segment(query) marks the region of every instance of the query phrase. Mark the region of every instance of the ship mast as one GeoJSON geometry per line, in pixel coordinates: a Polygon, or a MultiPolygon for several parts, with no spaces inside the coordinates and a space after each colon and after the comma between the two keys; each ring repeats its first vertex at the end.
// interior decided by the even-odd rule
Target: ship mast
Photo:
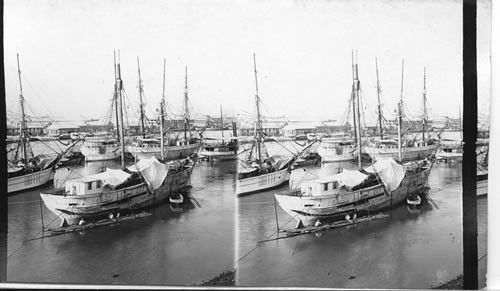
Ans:
{"type": "Polygon", "coordinates": [[[256,58],[255,53],[253,54],[254,60],[254,70],[255,80],[256,90],[255,99],[257,114],[256,135],[257,147],[258,159],[259,167],[263,166],[262,165],[261,148],[261,136],[262,128],[260,115],[260,111],[259,104],[260,100],[258,92],[258,84],[257,75],[256,62],[256,58]]]}
{"type": "Polygon", "coordinates": [[[115,110],[116,120],[116,127],[117,137],[119,141],[121,136],[120,131],[119,119],[118,100],[118,94],[117,83],[116,81],[118,77],[117,76],[117,70],[116,57],[116,53],[114,50],[114,68],[115,80],[113,98],[115,110]]]}
{"type": "MultiPolygon", "coordinates": [[[[354,140],[356,144],[357,142],[357,130],[358,132],[357,125],[358,122],[357,122],[355,98],[355,92],[354,87],[351,92],[352,109],[353,117],[353,122],[354,136],[354,140]]],[[[353,82],[355,79],[355,75],[354,56],[354,51],[352,51],[352,74],[353,82]]]]}
{"type": "Polygon", "coordinates": [[[459,123],[460,137],[462,141],[463,138],[462,123],[462,115],[460,105],[459,107],[459,123]]]}
{"type": "Polygon", "coordinates": [[[165,71],[166,69],[165,60],[164,58],[163,76],[163,80],[162,99],[160,105],[161,118],[160,121],[160,139],[161,157],[162,162],[164,159],[164,135],[163,131],[164,119],[164,115],[166,114],[165,105],[165,71]]]}
{"type": "Polygon", "coordinates": [[[141,126],[141,130],[143,138],[145,138],[145,134],[144,117],[144,113],[143,94],[143,90],[141,76],[139,60],[139,57],[137,57],[138,72],[139,82],[138,80],[138,85],[140,101],[140,112],[141,126]]]}
{"type": "Polygon", "coordinates": [[[188,140],[187,139],[187,133],[189,126],[189,121],[190,115],[189,117],[188,98],[188,92],[187,73],[187,65],[185,68],[185,84],[184,105],[185,109],[184,128],[184,139],[187,145],[188,140]]]}
{"type": "MultiPolygon", "coordinates": [[[[220,104],[220,108],[221,120],[221,134],[223,138],[224,136],[224,126],[223,119],[222,108],[222,104],[220,104]]],[[[224,140],[222,140],[222,144],[224,145],[224,140]]]]}
{"type": "Polygon", "coordinates": [[[379,79],[378,66],[377,58],[375,59],[376,63],[376,70],[377,84],[377,88],[378,106],[378,121],[380,138],[383,139],[383,135],[382,118],[383,120],[382,111],[380,98],[380,94],[381,92],[379,79]]]}
{"type": "Polygon", "coordinates": [[[355,57],[353,51],[353,92],[354,96],[353,101],[353,103],[355,98],[356,108],[356,112],[355,113],[357,121],[357,129],[356,134],[357,132],[356,138],[357,142],[358,160],[358,167],[361,171],[362,167],[361,162],[361,136],[360,115],[360,111],[359,106],[360,102],[359,98],[360,82],[358,78],[358,76],[357,51],[355,57]]]}
{"type": "Polygon", "coordinates": [[[19,54],[17,54],[18,78],[19,77],[20,92],[19,99],[21,110],[21,115],[20,134],[21,140],[23,147],[23,152],[24,164],[26,165],[28,164],[27,151],[27,125],[25,115],[24,104],[24,100],[22,88],[21,74],[20,67],[19,58],[19,54]]]}
{"type": "Polygon", "coordinates": [[[425,134],[427,130],[427,118],[428,120],[427,111],[427,106],[426,87],[426,70],[424,66],[424,80],[423,99],[423,116],[422,135],[422,140],[425,141],[425,134]]]}
{"type": "Polygon", "coordinates": [[[462,130],[462,117],[461,108],[459,105],[459,125],[458,125],[460,130],[462,130]]]}
{"type": "Polygon", "coordinates": [[[402,73],[401,88],[401,92],[400,101],[398,104],[398,117],[397,115],[398,121],[398,157],[400,162],[402,162],[402,140],[401,131],[402,123],[403,109],[402,111],[403,103],[403,90],[404,70],[404,58],[402,61],[402,73]]]}
{"type": "MultiPolygon", "coordinates": [[[[120,61],[120,51],[118,51],[118,62],[116,65],[116,95],[118,96],[119,100],[119,112],[118,112],[120,124],[119,130],[120,134],[121,157],[121,164],[122,168],[125,168],[125,163],[124,154],[125,150],[124,145],[125,144],[124,139],[123,113],[123,102],[122,97],[123,83],[121,78],[120,61]]],[[[116,57],[115,59],[115,64],[116,62],[116,57]]],[[[116,109],[118,110],[118,106],[116,109]]]]}

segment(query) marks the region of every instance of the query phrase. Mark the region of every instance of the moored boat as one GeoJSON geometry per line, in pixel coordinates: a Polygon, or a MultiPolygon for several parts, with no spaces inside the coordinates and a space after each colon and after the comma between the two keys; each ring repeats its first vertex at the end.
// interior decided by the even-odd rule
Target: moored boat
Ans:
{"type": "Polygon", "coordinates": [[[212,142],[206,142],[202,145],[198,154],[200,158],[206,158],[210,160],[232,160],[238,158],[238,151],[239,147],[237,141],[233,140],[226,142],[223,139],[219,142],[214,143],[212,142]]]}
{"type": "Polygon", "coordinates": [[[200,141],[193,139],[187,142],[179,140],[180,141],[171,141],[166,145],[162,147],[158,138],[139,138],[131,144],[131,145],[127,146],[127,151],[138,160],[151,158],[152,157],[160,158],[163,149],[165,159],[167,160],[180,159],[188,157],[194,154],[199,150],[200,146],[200,141]]]}
{"type": "Polygon", "coordinates": [[[54,179],[55,167],[60,155],[51,156],[45,155],[40,155],[34,156],[33,151],[30,145],[30,140],[25,113],[25,99],[23,95],[21,76],[19,61],[19,55],[17,55],[18,74],[20,89],[20,94],[19,96],[21,109],[20,134],[19,138],[15,139],[16,144],[9,144],[7,169],[8,179],[8,186],[7,190],[8,194],[34,188],[46,184],[54,179]]]}
{"type": "MultiPolygon", "coordinates": [[[[430,156],[435,153],[439,146],[439,144],[432,142],[410,142],[402,144],[402,148],[401,161],[412,161],[424,159],[430,156]]],[[[363,149],[371,158],[375,160],[387,158],[391,158],[399,160],[398,142],[394,140],[378,140],[367,146],[363,149]]]]}
{"type": "Polygon", "coordinates": [[[409,193],[417,192],[425,188],[432,164],[427,163],[406,169],[392,159],[378,160],[373,166],[363,171],[357,171],[345,170],[341,173],[312,180],[301,183],[300,188],[281,192],[275,194],[276,199],[282,209],[297,220],[297,226],[314,226],[318,220],[322,223],[344,219],[346,215],[355,215],[359,216],[390,208],[403,202],[409,193]]]}
{"type": "MultiPolygon", "coordinates": [[[[131,145],[127,146],[127,150],[136,160],[152,158],[153,156],[159,159],[162,154],[165,160],[180,159],[189,157],[198,152],[201,145],[200,140],[191,136],[189,111],[188,100],[187,71],[187,68],[186,66],[185,81],[184,104],[184,138],[182,139],[168,140],[162,147],[160,140],[164,137],[154,138],[144,138],[146,137],[136,139],[131,145]]],[[[166,113],[165,106],[165,85],[163,85],[162,102],[162,112],[166,113]]],[[[163,82],[165,82],[165,61],[164,64],[164,73],[163,82]]]]}
{"type": "MultiPolygon", "coordinates": [[[[425,159],[436,153],[436,152],[439,147],[439,143],[429,137],[427,130],[427,102],[425,68],[424,69],[423,103],[422,134],[422,139],[418,141],[414,139],[403,141],[400,125],[398,129],[398,134],[401,138],[397,140],[389,139],[383,139],[382,134],[380,139],[374,141],[364,147],[363,151],[373,160],[384,158],[392,158],[399,161],[411,161],[425,159]]],[[[398,122],[402,124],[403,106],[403,75],[402,73],[401,93],[400,101],[398,107],[401,112],[400,116],[398,118],[398,122]]],[[[379,122],[380,132],[382,132],[381,121],[382,119],[379,104],[379,122]]],[[[404,60],[403,63],[403,68],[402,72],[404,71],[404,60]]]]}
{"type": "Polygon", "coordinates": [[[477,183],[476,194],[478,196],[484,196],[488,194],[488,165],[489,163],[488,158],[489,148],[489,144],[487,140],[479,140],[476,144],[476,149],[478,162],[477,166],[476,177],[476,185],[477,183]]]}
{"type": "MultiPolygon", "coordinates": [[[[103,172],[67,181],[62,187],[40,193],[41,198],[49,210],[61,218],[61,226],[78,224],[109,215],[117,215],[122,212],[133,211],[151,206],[166,199],[171,195],[185,190],[188,185],[194,165],[193,161],[189,159],[167,163],[161,162],[154,157],[142,160],[125,169],[124,151],[121,150],[121,169],[107,169],[103,172]]],[[[122,103],[122,83],[119,64],[115,63],[116,73],[115,95],[121,109],[122,103]]],[[[123,116],[120,112],[119,132],[121,139],[120,143],[123,148],[124,141],[123,116]]]]}
{"type": "Polygon", "coordinates": [[[10,194],[44,185],[48,183],[54,179],[55,171],[55,165],[58,159],[58,156],[52,157],[41,155],[39,155],[29,160],[28,167],[23,166],[19,167],[16,165],[9,162],[8,169],[8,193],[10,194]]]}
{"type": "Polygon", "coordinates": [[[273,188],[278,186],[288,181],[290,177],[290,169],[296,156],[288,157],[277,155],[266,158],[266,150],[264,142],[264,136],[262,128],[262,124],[260,114],[260,98],[258,92],[257,74],[256,63],[254,53],[254,68],[256,87],[255,102],[257,115],[255,135],[255,143],[253,144],[246,161],[242,162],[240,159],[237,181],[236,182],[236,195],[240,195],[253,193],[273,188]],[[253,149],[255,149],[257,155],[253,155],[253,149]]]}
{"type": "MultiPolygon", "coordinates": [[[[358,150],[358,171],[344,169],[339,173],[310,180],[301,183],[297,190],[290,184],[291,190],[276,193],[275,197],[281,208],[293,218],[297,220],[297,227],[320,225],[324,223],[368,214],[390,208],[403,202],[408,196],[422,191],[427,187],[427,183],[433,162],[426,160],[403,165],[390,158],[377,160],[373,165],[365,169],[361,168],[361,151],[358,150]]],[[[359,117],[359,90],[358,69],[353,57],[353,90],[352,95],[356,102],[354,107],[359,117]]],[[[356,131],[356,138],[358,142],[358,149],[361,145],[361,128],[358,121],[356,131]]],[[[398,105],[398,130],[400,133],[402,112],[401,113],[402,101],[398,105]]],[[[401,134],[398,134],[398,141],[400,144],[401,134]]],[[[399,146],[399,157],[401,157],[401,147],[399,146]]]]}
{"type": "Polygon", "coordinates": [[[413,194],[408,195],[406,199],[408,205],[415,206],[419,206],[421,203],[421,199],[419,195],[415,193],[411,193],[413,194]]]}
{"type": "Polygon", "coordinates": [[[121,154],[121,148],[120,141],[116,137],[109,136],[105,137],[86,137],[83,142],[80,149],[81,153],[85,156],[85,161],[95,161],[114,160],[119,158],[121,154]]]}
{"type": "Polygon", "coordinates": [[[484,196],[488,194],[488,173],[486,172],[482,172],[477,174],[477,180],[476,185],[477,183],[476,194],[478,196],[484,196]]]}
{"type": "Polygon", "coordinates": [[[169,197],[169,201],[170,203],[175,205],[178,206],[184,202],[184,198],[182,194],[180,193],[172,193],[169,197]]]}
{"type": "Polygon", "coordinates": [[[320,143],[318,147],[317,152],[321,157],[321,162],[330,162],[351,161],[356,159],[357,155],[356,151],[357,149],[357,145],[353,139],[345,138],[323,138],[320,143]]]}
{"type": "Polygon", "coordinates": [[[290,167],[294,161],[293,157],[287,157],[276,155],[265,159],[263,165],[254,164],[248,167],[240,165],[238,172],[238,178],[236,188],[236,193],[239,197],[244,194],[248,194],[274,188],[281,185],[289,180],[290,176],[290,167]]]}
{"type": "Polygon", "coordinates": [[[163,201],[173,193],[181,191],[187,187],[195,163],[189,160],[167,164],[161,163],[154,157],[147,160],[143,160],[124,170],[119,170],[108,169],[104,172],[72,180],[66,181],[64,186],[56,189],[43,192],[40,195],[48,209],[61,218],[61,225],[74,225],[79,223],[82,218],[87,221],[107,216],[111,213],[125,212],[148,207],[163,201]]]}
{"type": "MultiPolygon", "coordinates": [[[[224,137],[224,125],[222,111],[222,105],[220,106],[221,116],[221,137],[216,139],[205,138],[204,144],[202,145],[198,154],[200,158],[205,158],[209,160],[230,160],[238,158],[238,152],[239,148],[238,144],[238,140],[236,136],[237,131],[235,127],[233,130],[234,137],[224,137]],[[212,141],[215,140],[215,142],[212,141]]],[[[232,125],[235,126],[235,124],[232,125]]]]}
{"type": "Polygon", "coordinates": [[[457,162],[462,161],[463,153],[462,141],[454,140],[444,140],[442,139],[440,143],[441,145],[439,149],[436,154],[436,158],[439,160],[444,160],[448,162],[457,161],[457,162]]]}

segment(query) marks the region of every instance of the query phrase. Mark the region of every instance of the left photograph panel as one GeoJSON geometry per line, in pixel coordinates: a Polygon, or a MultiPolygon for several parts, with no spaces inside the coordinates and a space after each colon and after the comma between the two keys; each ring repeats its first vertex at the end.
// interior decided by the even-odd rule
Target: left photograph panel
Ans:
{"type": "Polygon", "coordinates": [[[192,11],[199,4],[176,1],[159,1],[147,7],[131,0],[122,5],[113,1],[22,1],[5,1],[4,10],[4,55],[8,186],[7,276],[7,283],[105,284],[181,286],[208,285],[234,285],[235,215],[235,190],[238,148],[237,119],[229,88],[223,86],[225,78],[210,72],[223,57],[205,32],[216,27],[205,27],[192,11]],[[208,47],[202,52],[195,49],[201,42],[208,47]]]}

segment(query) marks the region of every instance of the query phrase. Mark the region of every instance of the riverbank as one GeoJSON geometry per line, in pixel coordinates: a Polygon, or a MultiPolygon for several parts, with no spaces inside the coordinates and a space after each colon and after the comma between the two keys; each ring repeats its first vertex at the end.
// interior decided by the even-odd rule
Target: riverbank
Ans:
{"type": "Polygon", "coordinates": [[[204,281],[199,285],[203,286],[235,286],[235,276],[236,270],[231,270],[222,273],[206,282],[204,281]]]}
{"type": "Polygon", "coordinates": [[[437,289],[456,290],[462,290],[463,288],[463,275],[460,275],[455,278],[447,282],[435,287],[432,287],[432,289],[437,289]]]}

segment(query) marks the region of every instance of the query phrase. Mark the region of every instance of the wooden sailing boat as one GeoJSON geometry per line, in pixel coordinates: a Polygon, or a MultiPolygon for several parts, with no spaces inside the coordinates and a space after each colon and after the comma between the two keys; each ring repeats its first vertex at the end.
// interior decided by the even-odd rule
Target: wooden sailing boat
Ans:
{"type": "MultiPolygon", "coordinates": [[[[300,188],[288,190],[275,194],[276,199],[283,210],[297,220],[297,227],[317,225],[321,223],[344,219],[359,216],[392,207],[399,204],[406,199],[407,195],[424,191],[433,164],[426,161],[405,166],[398,164],[391,158],[378,161],[370,167],[362,169],[361,164],[361,151],[358,149],[358,171],[344,170],[340,173],[306,181],[300,184],[300,188]]],[[[352,60],[355,71],[353,83],[353,95],[356,100],[356,111],[359,118],[359,82],[357,74],[357,63],[352,60]]],[[[361,142],[360,125],[357,123],[357,140],[361,142]]],[[[361,143],[357,142],[359,148],[361,143]]]]}
{"type": "Polygon", "coordinates": [[[463,139],[462,134],[461,115],[461,111],[459,106],[459,125],[458,129],[460,133],[460,137],[455,139],[451,138],[446,138],[441,135],[440,142],[441,146],[436,154],[437,159],[442,160],[449,163],[456,161],[461,163],[463,156],[463,139]]]}
{"type": "MultiPolygon", "coordinates": [[[[236,137],[224,137],[224,125],[222,111],[222,105],[220,105],[221,127],[221,138],[217,138],[213,139],[217,142],[210,142],[211,138],[204,138],[205,141],[200,150],[199,155],[202,158],[206,158],[210,160],[232,160],[238,158],[238,143],[236,137]]],[[[234,134],[237,131],[233,130],[234,134]]]]}
{"type": "Polygon", "coordinates": [[[288,181],[290,177],[290,166],[293,164],[295,157],[285,158],[281,156],[272,156],[266,159],[263,156],[262,150],[265,149],[260,111],[260,99],[258,91],[258,85],[256,64],[255,53],[254,56],[254,69],[256,89],[255,102],[257,115],[255,135],[255,147],[257,155],[250,165],[240,161],[240,166],[238,172],[238,177],[236,185],[236,194],[240,195],[252,193],[272,188],[280,185],[288,181]]]}
{"type": "MultiPolygon", "coordinates": [[[[352,105],[353,120],[354,132],[354,138],[348,137],[336,137],[322,138],[320,144],[318,145],[317,152],[321,157],[321,162],[332,162],[353,161],[357,159],[357,154],[358,144],[360,140],[358,137],[357,123],[360,123],[360,116],[356,114],[356,100],[354,94],[355,90],[354,89],[351,92],[351,96],[350,105],[352,105]]],[[[353,77],[359,73],[354,71],[355,69],[353,65],[353,77]]],[[[352,85],[354,86],[360,86],[359,82],[352,85]]],[[[354,58],[354,53],[352,57],[354,58]]]]}
{"type": "Polygon", "coordinates": [[[28,130],[24,106],[25,100],[23,95],[20,66],[19,61],[19,54],[17,54],[18,73],[20,89],[19,101],[21,109],[20,136],[15,153],[14,157],[8,161],[8,194],[33,188],[46,184],[54,179],[55,169],[59,156],[51,157],[44,155],[39,155],[34,158],[29,142],[28,130]]]}
{"type": "Polygon", "coordinates": [[[489,150],[489,140],[478,140],[476,143],[477,167],[477,183],[476,181],[477,187],[477,191],[476,196],[484,196],[488,194],[488,166],[489,162],[488,158],[489,150]]]}
{"type": "MultiPolygon", "coordinates": [[[[97,219],[112,214],[118,214],[122,212],[144,208],[167,199],[171,194],[186,191],[194,165],[190,159],[167,163],[162,163],[154,157],[142,160],[125,169],[124,149],[121,150],[121,169],[116,170],[108,169],[104,172],[67,181],[63,187],[40,193],[41,197],[48,209],[61,218],[61,226],[79,224],[86,220],[97,219]]],[[[116,66],[115,94],[118,98],[119,112],[119,130],[122,148],[124,138],[122,104],[122,83],[119,62],[116,66]]]]}
{"type": "MultiPolygon", "coordinates": [[[[386,158],[390,157],[399,161],[410,161],[423,159],[435,154],[439,146],[440,145],[424,135],[427,133],[427,114],[426,105],[427,99],[426,94],[425,67],[424,70],[424,85],[423,96],[424,112],[422,122],[422,141],[408,140],[403,141],[401,140],[385,139],[375,140],[372,144],[365,146],[364,151],[374,160],[386,158]]],[[[397,110],[402,112],[398,117],[398,123],[402,124],[403,110],[403,83],[404,61],[403,59],[402,66],[401,95],[397,110]]],[[[398,136],[402,136],[401,128],[398,126],[398,136]]]]}
{"type": "MultiPolygon", "coordinates": [[[[119,159],[124,149],[123,144],[124,140],[120,132],[119,99],[117,92],[121,90],[122,83],[115,83],[115,88],[113,96],[113,100],[115,109],[116,121],[116,128],[117,136],[107,135],[103,136],[87,137],[86,136],[80,148],[81,153],[84,155],[86,162],[99,161],[114,160],[119,159]],[[116,87],[120,85],[120,89],[116,87]]],[[[121,79],[121,77],[116,74],[120,74],[119,68],[120,64],[116,64],[116,60],[114,66],[115,79],[121,79]]]]}
{"type": "MultiPolygon", "coordinates": [[[[137,139],[133,144],[127,147],[127,151],[131,153],[137,160],[153,157],[159,158],[163,153],[166,160],[180,159],[188,157],[192,155],[198,151],[201,144],[198,140],[191,137],[190,126],[190,120],[188,102],[187,66],[186,68],[185,79],[184,106],[185,107],[184,114],[184,140],[168,140],[166,146],[161,146],[158,138],[145,138],[145,137],[137,139]],[[189,133],[189,139],[188,136],[188,131],[189,133]]],[[[164,63],[164,71],[163,75],[164,79],[163,84],[162,103],[162,109],[165,114],[166,112],[165,107],[165,60],[164,63]]]]}

